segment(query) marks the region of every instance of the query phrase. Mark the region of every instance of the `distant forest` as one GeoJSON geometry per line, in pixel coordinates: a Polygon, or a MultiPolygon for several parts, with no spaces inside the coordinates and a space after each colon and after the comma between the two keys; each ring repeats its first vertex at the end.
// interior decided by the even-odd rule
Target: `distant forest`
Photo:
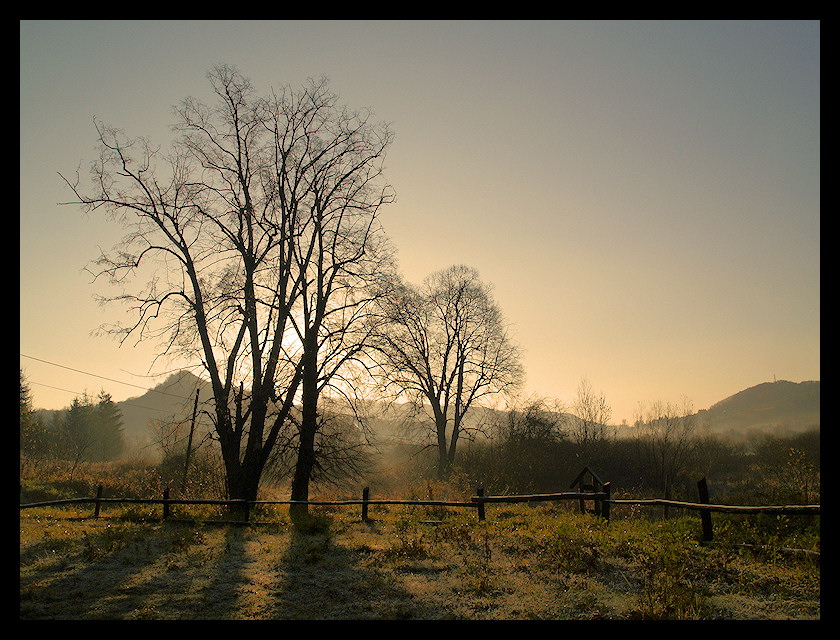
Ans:
{"type": "MultiPolygon", "coordinates": [[[[573,477],[586,465],[627,493],[695,500],[695,482],[705,475],[719,496],[737,497],[740,502],[772,503],[778,501],[809,503],[819,499],[820,434],[819,425],[819,381],[798,383],[780,381],[751,387],[696,413],[682,415],[674,408],[649,423],[622,427],[601,425],[583,438],[580,416],[556,410],[542,399],[532,399],[509,411],[476,410],[471,420],[472,437],[463,446],[453,478],[464,485],[491,487],[493,493],[544,492],[566,490],[573,477]]],[[[184,465],[191,411],[197,388],[201,399],[211,397],[204,383],[188,372],[179,372],[142,396],[114,404],[104,392],[97,398],[76,398],[65,411],[32,410],[25,378],[21,374],[21,466],[58,458],[73,466],[110,460],[146,458],[173,481],[180,478],[184,465]]],[[[337,421],[338,430],[326,430],[322,448],[334,447],[320,478],[322,486],[359,483],[362,478],[378,478],[381,492],[397,492],[409,478],[418,483],[434,476],[434,455],[424,448],[422,418],[393,408],[367,421],[365,437],[351,420],[337,421]],[[351,464],[342,453],[354,452],[351,464]]],[[[203,476],[202,486],[209,487],[208,477],[223,475],[206,421],[199,419],[193,438],[192,476],[203,476]]],[[[280,455],[265,482],[287,482],[291,460],[280,455]]]]}

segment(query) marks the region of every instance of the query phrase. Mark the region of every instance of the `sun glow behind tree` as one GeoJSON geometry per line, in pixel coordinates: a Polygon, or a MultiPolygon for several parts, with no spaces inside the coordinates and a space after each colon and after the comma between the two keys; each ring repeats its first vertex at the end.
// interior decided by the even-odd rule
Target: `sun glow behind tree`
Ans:
{"type": "Polygon", "coordinates": [[[212,417],[224,460],[228,493],[231,498],[256,499],[261,475],[290,420],[298,432],[292,499],[306,501],[315,460],[315,437],[319,428],[318,401],[326,386],[353,362],[365,334],[355,328],[371,298],[364,290],[381,271],[391,269],[391,251],[377,219],[381,207],[394,199],[390,189],[381,184],[382,160],[393,136],[387,126],[372,123],[369,113],[349,111],[328,89],[326,80],[314,81],[297,91],[287,87],[261,97],[236,69],[219,65],[208,75],[218,100],[212,107],[189,97],[176,106],[175,140],[165,155],[144,139],[128,139],[115,129],[99,125],[100,156],[93,164],[90,191],[68,181],[78,201],[88,212],[102,209],[130,231],[121,244],[96,262],[94,273],[126,289],[107,301],[126,303],[135,320],[127,326],[105,328],[123,339],[155,340],[162,353],[200,364],[213,389],[212,417]],[[291,419],[297,402],[302,413],[299,421],[291,419]]]}

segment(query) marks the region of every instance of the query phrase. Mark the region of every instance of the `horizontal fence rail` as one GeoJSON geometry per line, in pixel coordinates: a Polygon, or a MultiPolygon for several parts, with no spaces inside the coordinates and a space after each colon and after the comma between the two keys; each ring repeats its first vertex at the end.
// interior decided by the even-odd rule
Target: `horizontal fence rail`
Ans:
{"type": "Polygon", "coordinates": [[[645,499],[616,499],[611,497],[611,486],[609,482],[603,483],[600,491],[571,491],[555,493],[510,495],[484,495],[484,489],[480,487],[469,501],[460,501],[408,499],[371,499],[368,486],[364,488],[361,499],[331,500],[261,500],[251,501],[239,499],[216,500],[212,499],[170,499],[168,488],[164,490],[162,498],[103,498],[103,487],[99,484],[95,498],[70,498],[20,504],[20,509],[73,504],[95,504],[94,517],[99,517],[101,504],[163,504],[163,519],[170,517],[170,507],[174,505],[208,505],[237,507],[244,513],[244,523],[249,523],[251,506],[263,505],[361,506],[362,521],[368,521],[368,508],[373,505],[383,505],[429,506],[476,509],[479,521],[485,521],[485,506],[489,504],[509,504],[572,500],[578,500],[582,512],[586,500],[594,503],[594,513],[609,521],[611,505],[665,506],[700,511],[702,530],[701,543],[711,543],[713,538],[711,512],[742,514],[820,515],[820,504],[798,505],[722,505],[709,503],[706,479],[702,478],[697,484],[701,502],[689,502],[655,498],[645,499]]]}
{"type": "Polygon", "coordinates": [[[555,493],[551,494],[475,496],[469,502],[455,501],[388,499],[372,499],[368,500],[356,499],[320,501],[314,500],[306,501],[284,500],[261,501],[196,499],[84,498],[72,498],[20,504],[21,509],[61,505],[106,503],[237,506],[276,505],[349,506],[358,505],[394,505],[437,506],[459,508],[475,508],[481,504],[494,504],[557,501],[567,499],[595,500],[615,505],[670,506],[701,511],[737,513],[779,513],[793,515],[820,515],[821,505],[724,505],[686,502],[662,499],[606,499],[604,493],[555,493]]]}
{"type": "Polygon", "coordinates": [[[820,505],[740,505],[722,505],[686,502],[662,499],[610,499],[610,504],[645,505],[662,505],[701,511],[735,513],[781,513],[791,515],[820,515],[820,505]]]}
{"type": "Polygon", "coordinates": [[[560,492],[562,493],[538,494],[510,495],[480,496],[478,495],[471,498],[472,503],[513,503],[534,502],[559,501],[568,499],[572,500],[577,499],[605,501],[607,494],[600,492],[560,492]]]}
{"type": "Polygon", "coordinates": [[[663,499],[607,499],[604,493],[589,493],[565,492],[546,494],[473,496],[469,502],[461,501],[386,499],[311,500],[307,501],[293,500],[248,501],[239,499],[221,500],[208,499],[130,498],[71,498],[20,504],[20,509],[76,504],[107,504],[105,503],[238,506],[277,505],[345,506],[364,505],[394,505],[435,506],[459,508],[475,508],[481,504],[509,504],[554,501],[569,499],[593,500],[616,505],[669,506],[701,511],[737,513],[779,513],[793,515],[820,515],[821,504],[801,505],[725,505],[687,502],[663,499]]]}
{"type": "MultiPolygon", "coordinates": [[[[20,509],[71,504],[119,503],[136,504],[202,505],[230,506],[285,505],[343,506],[358,505],[403,505],[426,506],[462,507],[476,508],[476,502],[467,502],[424,500],[372,499],[367,501],[360,499],[320,501],[315,500],[307,501],[293,500],[251,501],[239,499],[224,500],[162,499],[106,498],[68,498],[34,503],[20,504],[20,509]]],[[[522,500],[510,500],[516,502],[522,500]]]]}

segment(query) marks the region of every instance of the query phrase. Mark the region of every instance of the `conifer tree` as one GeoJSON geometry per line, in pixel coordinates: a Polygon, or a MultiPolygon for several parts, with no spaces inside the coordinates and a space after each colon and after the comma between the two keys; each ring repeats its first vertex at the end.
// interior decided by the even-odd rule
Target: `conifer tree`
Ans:
{"type": "Polygon", "coordinates": [[[113,401],[111,395],[102,390],[98,397],[98,403],[92,413],[95,442],[93,458],[97,460],[108,461],[116,459],[123,451],[125,445],[123,424],[121,411],[113,401]]]}
{"type": "Polygon", "coordinates": [[[61,423],[60,436],[65,457],[73,462],[73,472],[81,461],[90,461],[94,447],[95,437],[92,427],[92,416],[93,410],[90,396],[85,394],[81,397],[75,397],[61,423]]]}
{"type": "Polygon", "coordinates": [[[32,408],[31,393],[22,369],[20,369],[20,408],[19,439],[21,456],[25,455],[34,460],[46,452],[48,444],[48,435],[42,424],[33,415],[32,408]]]}

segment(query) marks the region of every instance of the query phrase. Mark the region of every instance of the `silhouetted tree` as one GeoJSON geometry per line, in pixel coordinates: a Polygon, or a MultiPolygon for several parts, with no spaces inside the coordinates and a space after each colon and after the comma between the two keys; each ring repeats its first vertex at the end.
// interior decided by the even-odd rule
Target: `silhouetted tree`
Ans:
{"type": "Polygon", "coordinates": [[[120,338],[160,339],[162,355],[180,356],[203,366],[213,391],[212,417],[224,462],[229,497],[254,500],[266,464],[286,427],[296,399],[303,401],[305,415],[300,423],[293,498],[306,500],[313,463],[318,398],[325,385],[350,358],[356,334],[344,330],[359,309],[359,284],[372,269],[370,264],[382,243],[378,220],[379,208],[393,199],[388,189],[378,185],[384,155],[392,136],[387,127],[371,123],[369,114],[352,112],[341,106],[324,81],[310,83],[298,92],[286,87],[261,98],[237,70],[221,65],[208,74],[218,102],[213,107],[188,97],[176,109],[178,137],[167,155],[161,155],[146,139],[128,140],[119,131],[97,124],[101,153],[92,168],[92,191],[87,193],[68,181],[79,203],[89,210],[105,209],[131,230],[113,255],[102,255],[95,273],[119,282],[143,269],[145,288],[110,299],[126,302],[136,314],[130,326],[112,328],[120,338]]]}
{"type": "Polygon", "coordinates": [[[612,409],[607,403],[604,394],[594,392],[588,379],[582,377],[573,404],[569,427],[570,435],[577,447],[577,455],[584,465],[595,465],[602,445],[606,439],[615,433],[615,429],[608,425],[612,415],[612,409]]]}
{"type": "Polygon", "coordinates": [[[547,399],[533,396],[520,405],[515,406],[501,415],[496,427],[497,436],[503,442],[510,444],[529,448],[545,446],[567,438],[567,422],[564,407],[557,403],[551,404],[547,399]]]}
{"type": "Polygon", "coordinates": [[[414,403],[418,409],[428,407],[432,415],[432,434],[437,452],[439,477],[447,478],[454,460],[459,440],[465,432],[465,416],[472,407],[492,395],[514,391],[520,384],[523,377],[518,347],[510,340],[500,309],[493,299],[490,286],[482,282],[477,271],[471,267],[457,265],[431,274],[418,288],[403,282],[381,299],[381,312],[387,321],[377,335],[377,364],[384,388],[394,397],[414,403]]]}
{"type": "Polygon", "coordinates": [[[643,404],[639,407],[635,423],[637,434],[636,442],[642,463],[651,471],[657,483],[664,491],[664,496],[667,500],[672,497],[673,487],[689,461],[694,442],[693,436],[696,428],[696,417],[688,400],[684,400],[681,405],[656,401],[647,409],[643,404]]]}
{"type": "MultiPolygon", "coordinates": [[[[348,384],[346,376],[363,363],[375,322],[374,306],[383,291],[382,283],[395,279],[395,265],[391,246],[379,225],[378,214],[382,205],[391,201],[391,192],[377,184],[382,172],[381,161],[392,138],[389,130],[370,127],[367,117],[336,108],[335,99],[320,88],[310,99],[317,108],[315,124],[310,124],[312,140],[305,143],[315,148],[298,148],[302,143],[292,143],[291,152],[299,153],[307,171],[307,214],[293,239],[292,250],[293,267],[299,276],[299,303],[290,319],[297,342],[301,345],[301,417],[296,424],[298,431],[297,458],[293,474],[291,500],[302,501],[308,500],[310,480],[318,462],[318,434],[324,424],[324,412],[318,409],[325,393],[332,399],[353,396],[352,384],[348,384]]],[[[324,446],[332,438],[321,438],[321,458],[347,449],[324,446]]],[[[306,505],[292,505],[293,512],[306,512],[306,505]]],[[[321,472],[332,465],[321,465],[321,472]]]]}
{"type": "Polygon", "coordinates": [[[563,405],[552,403],[545,398],[533,397],[499,415],[494,436],[494,445],[496,449],[496,464],[499,468],[497,474],[508,487],[516,491],[557,490],[559,476],[568,469],[563,468],[568,461],[562,459],[563,448],[559,445],[567,440],[567,420],[563,405]]]}
{"type": "Polygon", "coordinates": [[[95,444],[96,438],[93,415],[93,405],[89,396],[86,394],[81,397],[75,397],[66,413],[62,417],[60,425],[60,435],[64,457],[72,462],[71,477],[80,463],[84,461],[90,461],[95,444]]]}
{"type": "Polygon", "coordinates": [[[31,396],[31,392],[22,369],[20,369],[20,393],[19,436],[21,462],[22,466],[25,458],[27,462],[36,464],[47,454],[50,443],[50,434],[33,413],[31,396]]]}
{"type": "Polygon", "coordinates": [[[93,427],[95,443],[94,460],[108,461],[117,459],[123,451],[125,446],[123,423],[121,411],[113,401],[110,395],[102,390],[98,397],[98,401],[92,412],[93,427]]]}

